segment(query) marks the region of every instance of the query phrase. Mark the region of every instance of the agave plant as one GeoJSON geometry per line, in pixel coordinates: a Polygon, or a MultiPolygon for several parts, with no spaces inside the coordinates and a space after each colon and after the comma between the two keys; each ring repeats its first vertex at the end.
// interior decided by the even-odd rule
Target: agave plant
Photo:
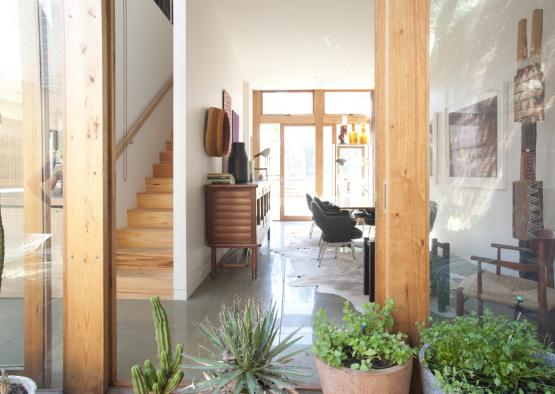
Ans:
{"type": "Polygon", "coordinates": [[[220,358],[214,360],[185,356],[199,365],[185,367],[203,370],[206,380],[190,386],[186,392],[243,393],[280,393],[284,391],[294,392],[295,379],[302,376],[307,376],[299,368],[287,365],[295,355],[307,349],[303,349],[283,354],[302,337],[295,337],[299,329],[296,330],[274,346],[279,330],[277,323],[277,309],[275,304],[271,307],[265,307],[251,300],[244,302],[236,299],[231,307],[222,307],[219,316],[219,327],[214,327],[209,323],[199,324],[199,330],[208,340],[213,349],[213,353],[220,354],[220,358]]]}

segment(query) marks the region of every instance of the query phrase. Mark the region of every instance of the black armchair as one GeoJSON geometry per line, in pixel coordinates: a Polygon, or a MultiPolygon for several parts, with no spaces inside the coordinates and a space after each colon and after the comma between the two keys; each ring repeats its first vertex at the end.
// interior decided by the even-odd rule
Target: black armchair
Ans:
{"type": "Polygon", "coordinates": [[[320,209],[328,215],[336,215],[349,216],[349,212],[345,210],[342,210],[337,206],[329,202],[320,200],[316,195],[313,199],[316,204],[320,207],[320,209]]]}
{"type": "Polygon", "coordinates": [[[341,246],[347,246],[351,248],[353,257],[355,260],[355,254],[354,247],[352,243],[353,240],[362,237],[362,232],[354,226],[352,219],[347,215],[329,214],[321,208],[316,200],[312,203],[312,211],[314,220],[316,224],[322,231],[322,240],[318,257],[319,265],[320,266],[326,251],[331,246],[336,247],[336,257],[337,255],[337,248],[341,246]]]}

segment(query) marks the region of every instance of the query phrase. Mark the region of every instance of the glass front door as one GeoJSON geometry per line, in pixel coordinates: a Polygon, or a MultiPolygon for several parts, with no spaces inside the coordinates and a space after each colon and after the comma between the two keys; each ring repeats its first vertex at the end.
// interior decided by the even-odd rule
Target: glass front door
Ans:
{"type": "Polygon", "coordinates": [[[282,166],[281,170],[282,178],[280,216],[282,220],[299,220],[310,219],[310,212],[307,206],[305,194],[308,193],[314,196],[316,187],[316,174],[315,170],[316,164],[316,129],[314,125],[283,125],[281,131],[281,159],[282,166]]]}

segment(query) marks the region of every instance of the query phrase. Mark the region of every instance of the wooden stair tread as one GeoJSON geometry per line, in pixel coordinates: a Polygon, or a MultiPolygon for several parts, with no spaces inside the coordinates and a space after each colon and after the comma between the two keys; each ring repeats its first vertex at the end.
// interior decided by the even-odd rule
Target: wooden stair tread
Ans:
{"type": "Polygon", "coordinates": [[[133,248],[129,247],[120,247],[122,248],[117,248],[116,255],[126,254],[149,255],[173,256],[173,248],[147,248],[149,247],[143,248],[137,247],[133,248]]]}
{"type": "Polygon", "coordinates": [[[173,215],[173,209],[169,208],[144,208],[136,207],[138,208],[129,209],[128,212],[171,212],[173,215]]]}

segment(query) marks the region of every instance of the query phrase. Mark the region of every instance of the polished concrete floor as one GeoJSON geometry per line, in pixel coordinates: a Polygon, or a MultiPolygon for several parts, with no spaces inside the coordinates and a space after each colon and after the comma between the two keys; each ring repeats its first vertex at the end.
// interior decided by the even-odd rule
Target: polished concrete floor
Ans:
{"type": "MultiPolygon", "coordinates": [[[[301,326],[299,334],[302,338],[294,349],[307,348],[306,352],[300,353],[290,365],[302,366],[308,375],[302,382],[309,386],[319,386],[319,377],[314,369],[313,358],[310,349],[312,342],[312,321],[314,313],[321,308],[325,308],[333,319],[340,319],[344,299],[334,295],[316,293],[316,287],[294,288],[286,284],[285,271],[286,257],[270,251],[274,249],[280,249],[287,245],[293,232],[308,232],[310,223],[304,222],[273,222],[271,232],[272,238],[270,244],[264,243],[259,252],[258,279],[252,280],[249,269],[232,269],[218,268],[216,279],[207,278],[188,301],[164,301],[168,315],[174,344],[181,342],[185,347],[185,353],[195,356],[205,356],[209,353],[201,347],[207,343],[198,332],[196,324],[208,320],[215,323],[221,304],[231,304],[236,296],[242,299],[252,298],[267,304],[276,303],[279,309],[279,319],[280,339],[301,326]]],[[[129,380],[131,365],[142,362],[145,358],[152,358],[157,354],[149,303],[145,301],[119,300],[118,305],[118,377],[123,380],[129,380]]],[[[200,375],[191,370],[186,372],[186,379],[199,379],[200,375]]],[[[311,259],[316,256],[306,256],[311,259]]]]}

